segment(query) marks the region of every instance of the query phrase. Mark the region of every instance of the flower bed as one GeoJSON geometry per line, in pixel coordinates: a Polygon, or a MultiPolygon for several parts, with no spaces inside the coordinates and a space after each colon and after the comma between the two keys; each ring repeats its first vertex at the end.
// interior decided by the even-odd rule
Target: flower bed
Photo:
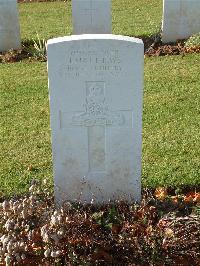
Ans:
{"type": "Polygon", "coordinates": [[[28,195],[21,197],[2,201],[0,208],[0,265],[118,265],[199,265],[200,261],[200,193],[194,192],[187,193],[186,195],[178,194],[170,196],[165,188],[157,188],[154,194],[148,191],[144,192],[141,204],[128,204],[124,202],[116,202],[98,206],[93,203],[84,205],[66,202],[61,209],[56,209],[53,203],[53,198],[46,184],[41,186],[35,180],[31,186],[28,195]]]}

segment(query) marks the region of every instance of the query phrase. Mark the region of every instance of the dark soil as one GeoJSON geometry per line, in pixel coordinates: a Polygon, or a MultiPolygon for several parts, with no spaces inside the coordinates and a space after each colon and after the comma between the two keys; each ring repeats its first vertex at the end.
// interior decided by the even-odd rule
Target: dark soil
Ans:
{"type": "Polygon", "coordinates": [[[175,55],[184,55],[188,53],[200,53],[200,46],[188,47],[184,46],[185,40],[181,40],[176,43],[163,44],[160,39],[158,40],[153,40],[152,38],[146,37],[148,38],[142,38],[144,43],[145,49],[145,53],[144,51],[145,56],[156,56],[175,55]]]}
{"type": "Polygon", "coordinates": [[[152,195],[150,190],[143,191],[143,198],[140,204],[128,204],[122,201],[114,202],[98,206],[93,203],[84,205],[66,202],[61,209],[55,208],[52,194],[48,192],[48,187],[38,185],[35,180],[27,195],[17,199],[13,198],[0,202],[0,244],[0,248],[3,247],[0,257],[0,265],[5,266],[4,260],[9,256],[11,264],[6,265],[72,265],[100,265],[110,266],[114,265],[135,266],[200,266],[200,193],[195,191],[186,194],[176,193],[176,196],[171,196],[166,188],[157,188],[152,195]],[[8,242],[4,241],[5,237],[9,237],[8,242]],[[18,243],[22,243],[19,247],[18,243]]]}
{"type": "MultiPolygon", "coordinates": [[[[184,45],[184,41],[180,41],[176,43],[172,44],[164,44],[159,40],[155,40],[155,38],[151,37],[140,37],[143,39],[144,45],[144,55],[149,57],[152,56],[156,56],[177,55],[184,55],[188,53],[200,53],[200,46],[190,47],[185,47],[184,45]]],[[[34,43],[31,41],[24,41],[26,42],[22,42],[22,49],[18,50],[14,50],[12,49],[6,52],[0,53],[0,63],[12,63],[24,60],[35,61],[35,60],[40,61],[46,61],[46,54],[42,55],[38,51],[34,49],[34,43]]]]}

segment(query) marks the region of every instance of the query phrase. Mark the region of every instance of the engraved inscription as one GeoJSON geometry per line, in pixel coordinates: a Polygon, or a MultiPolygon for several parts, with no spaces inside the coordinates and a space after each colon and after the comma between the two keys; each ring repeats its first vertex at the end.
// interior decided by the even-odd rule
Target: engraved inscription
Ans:
{"type": "Polygon", "coordinates": [[[65,75],[73,77],[77,77],[90,73],[90,71],[95,71],[97,75],[101,75],[100,76],[104,74],[117,75],[122,71],[122,60],[119,54],[119,50],[110,49],[108,50],[91,50],[87,51],[81,50],[73,50],[67,58],[66,62],[66,66],[64,70],[63,69],[65,75]]]}
{"type": "Polygon", "coordinates": [[[85,112],[73,115],[72,120],[72,125],[77,126],[86,126],[88,127],[100,125],[104,126],[115,125],[122,126],[124,123],[125,118],[124,117],[120,112],[112,112],[110,111],[106,102],[105,95],[105,82],[86,82],[86,95],[85,112]]]}

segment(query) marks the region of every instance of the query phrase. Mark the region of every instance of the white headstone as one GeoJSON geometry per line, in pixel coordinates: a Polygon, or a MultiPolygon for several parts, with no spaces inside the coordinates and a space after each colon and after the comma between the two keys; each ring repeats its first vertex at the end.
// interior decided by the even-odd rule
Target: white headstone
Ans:
{"type": "Polygon", "coordinates": [[[111,0],[72,0],[72,12],[73,30],[73,34],[107,34],[111,33],[111,0]]]}
{"type": "Polygon", "coordinates": [[[17,5],[17,0],[0,0],[0,52],[6,51],[12,48],[15,49],[20,49],[21,47],[19,24],[18,14],[17,5]]]}
{"type": "Polygon", "coordinates": [[[143,42],[138,39],[128,37],[111,35],[75,35],[77,36],[66,37],[49,40],[47,48],[51,120],[55,190],[56,201],[60,203],[66,200],[77,200],[89,202],[94,199],[96,203],[111,199],[140,200],[141,192],[140,184],[141,166],[142,116],[143,81],[143,42]]]}
{"type": "Polygon", "coordinates": [[[180,39],[185,39],[196,33],[200,32],[200,0],[163,0],[163,11],[162,34],[162,39],[163,43],[172,42],[174,42],[180,39]]]}

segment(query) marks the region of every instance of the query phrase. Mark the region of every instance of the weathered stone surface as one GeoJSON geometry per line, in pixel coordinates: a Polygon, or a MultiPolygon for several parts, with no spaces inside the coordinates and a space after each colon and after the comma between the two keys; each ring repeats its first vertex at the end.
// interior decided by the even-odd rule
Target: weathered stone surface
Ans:
{"type": "Polygon", "coordinates": [[[171,42],[175,42],[176,40],[183,39],[187,38],[196,33],[200,32],[200,1],[198,0],[163,0],[163,11],[162,34],[162,40],[164,43],[171,42]]]}
{"type": "Polygon", "coordinates": [[[62,202],[66,200],[77,200],[89,202],[93,199],[96,203],[115,199],[140,200],[141,190],[140,186],[141,164],[142,118],[143,78],[143,44],[141,40],[129,37],[109,35],[79,35],[49,40],[47,48],[51,120],[53,155],[56,202],[62,202]]]}
{"type": "Polygon", "coordinates": [[[73,30],[73,34],[107,34],[111,33],[111,0],[72,0],[72,12],[73,30]]]}
{"type": "Polygon", "coordinates": [[[12,48],[15,49],[20,49],[21,46],[20,39],[19,23],[17,5],[17,0],[0,0],[0,52],[6,51],[12,48]]]}

